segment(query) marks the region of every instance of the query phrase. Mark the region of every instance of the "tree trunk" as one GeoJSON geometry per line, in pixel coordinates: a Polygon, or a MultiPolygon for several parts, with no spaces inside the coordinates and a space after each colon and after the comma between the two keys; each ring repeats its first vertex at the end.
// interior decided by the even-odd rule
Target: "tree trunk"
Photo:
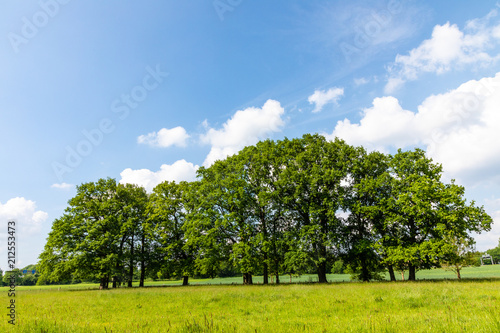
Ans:
{"type": "Polygon", "coordinates": [[[108,289],[109,285],[109,276],[107,275],[103,277],[100,280],[100,289],[108,289]]]}
{"type": "Polygon", "coordinates": [[[396,281],[394,270],[392,265],[388,265],[388,270],[390,277],[390,281],[396,281]]]}
{"type": "Polygon", "coordinates": [[[247,285],[249,284],[253,284],[252,280],[252,276],[251,273],[243,273],[243,284],[247,285]]]}
{"type": "Polygon", "coordinates": [[[141,262],[141,267],[140,280],[139,287],[144,287],[145,274],[144,269],[144,262],[141,262]]]}
{"type": "MultiPolygon", "coordinates": [[[[324,240],[319,240],[318,244],[319,248],[319,258],[321,261],[320,265],[318,267],[318,282],[321,283],[327,283],[326,272],[327,262],[326,264],[327,256],[327,249],[325,243],[324,245],[324,240]]],[[[327,235],[328,231],[327,224],[327,219],[324,217],[320,219],[321,229],[321,233],[322,231],[323,235],[327,235]]]]}
{"type": "Polygon", "coordinates": [[[279,274],[276,274],[276,284],[280,284],[280,281],[279,274]]]}
{"type": "Polygon", "coordinates": [[[263,284],[268,284],[269,282],[269,276],[267,259],[267,253],[264,253],[264,264],[263,280],[263,284]]]}
{"type": "Polygon", "coordinates": [[[183,276],[183,284],[181,285],[186,286],[188,285],[188,282],[189,276],[183,276]]]}
{"type": "Polygon", "coordinates": [[[416,279],[416,267],[414,265],[410,264],[409,267],[409,275],[408,280],[411,281],[415,281],[416,279]]]}
{"type": "Polygon", "coordinates": [[[117,288],[117,279],[115,275],[112,279],[112,286],[113,290],[115,288],[117,288]]]}
{"type": "Polygon", "coordinates": [[[132,235],[131,242],[131,250],[129,266],[129,274],[128,283],[128,287],[132,287],[133,280],[134,264],[134,247],[135,249],[134,242],[134,235],[132,235]]]}
{"type": "Polygon", "coordinates": [[[144,256],[145,239],[145,235],[143,232],[141,242],[141,267],[140,282],[139,287],[144,287],[145,273],[145,260],[144,256]]]}
{"type": "Polygon", "coordinates": [[[100,290],[105,289],[106,289],[105,278],[106,277],[102,277],[100,280],[100,284],[99,288],[100,290]]]}
{"type": "Polygon", "coordinates": [[[459,279],[461,279],[460,268],[456,267],[457,277],[459,279]]]}
{"type": "MultiPolygon", "coordinates": [[[[264,271],[263,274],[263,284],[268,284],[269,282],[268,261],[267,263],[268,257],[267,249],[266,251],[263,251],[263,257],[264,261],[263,266],[264,271]]],[[[264,242],[267,241],[268,236],[267,227],[265,216],[264,212],[263,211],[261,207],[259,210],[260,219],[262,227],[262,232],[264,240],[264,242]]]]}
{"type": "Polygon", "coordinates": [[[366,261],[362,255],[360,259],[361,267],[361,279],[363,282],[367,282],[370,281],[370,275],[367,266],[366,261]]]}
{"type": "Polygon", "coordinates": [[[318,282],[321,283],[326,283],[328,282],[326,276],[326,261],[323,261],[318,267],[317,271],[318,273],[318,282]]]}

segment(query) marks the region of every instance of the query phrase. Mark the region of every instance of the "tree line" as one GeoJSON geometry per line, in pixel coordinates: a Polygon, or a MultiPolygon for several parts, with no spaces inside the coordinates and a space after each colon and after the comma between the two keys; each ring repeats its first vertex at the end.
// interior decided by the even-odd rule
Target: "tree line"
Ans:
{"type": "Polygon", "coordinates": [[[110,178],[77,185],[77,195],[70,200],[63,216],[55,220],[38,264],[40,275],[39,284],[72,279],[92,279],[100,281],[101,288],[115,287],[123,282],[132,287],[134,272],[140,271],[140,286],[144,286],[145,278],[155,276],[182,278],[185,286],[192,276],[219,276],[224,274],[241,273],[244,284],[251,284],[253,275],[263,275],[263,284],[269,283],[270,276],[275,276],[277,284],[281,274],[316,273],[320,283],[327,282],[327,275],[336,261],[342,260],[356,279],[367,281],[381,278],[381,272],[389,271],[390,280],[395,280],[395,272],[408,272],[410,280],[415,280],[416,270],[447,265],[459,273],[474,245],[470,232],[490,231],[492,219],[483,209],[465,199],[463,187],[452,182],[448,184],[442,181],[442,166],[427,158],[423,150],[399,151],[393,155],[367,151],[362,147],[351,146],[339,139],[330,141],[319,135],[306,134],[302,138],[262,141],[208,167],[199,167],[196,182],[162,182],[149,195],[141,186],[121,184],[110,178]]]}
{"type": "Polygon", "coordinates": [[[39,276],[39,275],[36,271],[34,275],[31,271],[36,269],[36,265],[29,265],[21,269],[16,268],[12,270],[5,272],[5,275],[1,268],[0,271],[0,286],[9,286],[12,280],[15,280],[15,285],[31,286],[36,284],[39,276]],[[22,273],[26,270],[27,272],[26,274],[22,273]],[[10,278],[14,275],[14,278],[10,278]]]}

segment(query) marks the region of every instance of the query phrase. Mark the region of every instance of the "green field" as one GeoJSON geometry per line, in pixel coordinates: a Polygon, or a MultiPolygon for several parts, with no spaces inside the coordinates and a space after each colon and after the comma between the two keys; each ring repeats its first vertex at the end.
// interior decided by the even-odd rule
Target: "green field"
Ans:
{"type": "MultiPolygon", "coordinates": [[[[255,285],[251,286],[231,285],[214,285],[221,283],[241,282],[241,278],[231,279],[197,280],[192,283],[212,283],[212,285],[194,285],[186,287],[144,288],[122,288],[104,291],[94,290],[75,290],[70,288],[93,289],[96,285],[18,287],[16,299],[18,322],[14,331],[4,315],[0,327],[0,331],[39,332],[304,332],[500,332],[500,280],[491,277],[500,277],[500,265],[465,269],[463,275],[465,279],[458,281],[450,274],[441,270],[421,271],[416,275],[421,281],[414,282],[334,283],[326,285],[310,284],[255,285]],[[451,278],[448,280],[424,280],[422,279],[451,278]]],[[[8,302],[6,289],[2,287],[4,310],[6,315],[8,302]]],[[[283,277],[282,282],[288,282],[290,277],[283,277]]],[[[305,283],[312,276],[303,276],[305,283]]]]}

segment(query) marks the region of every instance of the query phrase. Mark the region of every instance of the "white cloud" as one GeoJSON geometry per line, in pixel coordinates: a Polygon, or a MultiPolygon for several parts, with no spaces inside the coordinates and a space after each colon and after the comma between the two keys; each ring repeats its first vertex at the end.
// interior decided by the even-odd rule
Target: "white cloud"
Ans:
{"type": "Polygon", "coordinates": [[[201,141],[212,146],[210,151],[203,164],[205,166],[209,166],[217,160],[223,159],[230,155],[234,154],[246,146],[252,145],[263,139],[267,138],[272,132],[280,132],[285,123],[282,118],[284,111],[279,102],[274,100],[268,100],[261,109],[253,107],[238,111],[228,120],[224,123],[221,129],[209,128],[206,134],[201,136],[201,141]]]}
{"type": "Polygon", "coordinates": [[[414,144],[418,139],[418,135],[412,127],[415,117],[415,113],[403,109],[396,98],[392,97],[375,98],[372,107],[363,110],[363,116],[359,124],[353,124],[347,119],[338,122],[332,135],[327,135],[328,139],[336,136],[342,138],[351,144],[358,145],[362,145],[371,150],[374,149],[385,151],[387,147],[402,147],[410,144],[414,144]]]}
{"type": "Polygon", "coordinates": [[[68,190],[74,187],[74,185],[66,183],[65,184],[64,182],[59,184],[57,183],[56,183],[52,185],[51,184],[51,188],[54,188],[64,190],[68,190]]]}
{"type": "Polygon", "coordinates": [[[419,108],[420,121],[427,131],[422,133],[422,140],[427,146],[428,154],[436,161],[442,163],[446,171],[452,176],[471,183],[495,181],[500,181],[500,177],[497,171],[500,167],[500,113],[498,107],[500,103],[500,72],[493,78],[485,78],[478,81],[473,80],[448,93],[427,98],[419,108]]]}
{"type": "MultiPolygon", "coordinates": [[[[16,229],[20,236],[36,234],[36,233],[40,232],[42,223],[48,219],[48,215],[45,211],[36,210],[36,202],[21,197],[9,199],[5,204],[0,203],[0,221],[5,221],[5,226],[8,220],[16,220],[16,229]]],[[[6,225],[0,232],[4,236],[7,229],[6,225]]]]}
{"type": "Polygon", "coordinates": [[[490,24],[490,20],[498,15],[494,9],[485,18],[469,21],[463,31],[453,24],[436,25],[432,33],[432,37],[422,42],[417,48],[413,49],[406,55],[397,55],[394,63],[389,66],[389,77],[385,89],[386,93],[392,93],[407,81],[416,80],[421,73],[428,72],[440,74],[467,65],[473,64],[485,66],[496,62],[499,58],[495,49],[500,43],[500,25],[495,26],[490,24]],[[488,54],[488,50],[493,50],[493,55],[488,54]]]}
{"type": "Polygon", "coordinates": [[[333,103],[337,104],[339,99],[343,96],[344,92],[344,88],[331,88],[327,91],[321,90],[316,90],[312,95],[308,97],[309,104],[315,104],[315,109],[311,112],[315,113],[320,112],[326,104],[333,103]]]}
{"type": "MultiPolygon", "coordinates": [[[[435,161],[442,164],[445,172],[445,179],[456,178],[458,183],[467,187],[480,185],[495,186],[500,185],[500,120],[500,72],[494,77],[468,81],[457,88],[444,94],[434,95],[424,100],[415,112],[403,109],[395,97],[386,97],[374,99],[372,108],[364,109],[360,123],[352,123],[347,119],[338,122],[330,138],[337,136],[346,140],[349,144],[362,145],[371,150],[387,151],[392,147],[408,148],[413,145],[426,147],[427,155],[435,161]]],[[[492,215],[494,221],[491,232],[474,235],[478,245],[477,249],[481,251],[497,246],[500,235],[500,199],[486,200],[489,212],[494,211],[492,215]]]]}
{"type": "Polygon", "coordinates": [[[493,223],[489,232],[480,234],[473,234],[477,244],[476,249],[479,251],[485,251],[497,247],[499,243],[500,237],[500,211],[496,211],[492,216],[494,222],[493,223]]]}
{"type": "Polygon", "coordinates": [[[121,178],[120,183],[125,184],[125,183],[136,184],[144,187],[148,192],[152,192],[153,188],[157,185],[165,181],[192,181],[196,179],[196,171],[200,167],[184,160],[179,160],[170,165],[164,164],[161,166],[159,171],[154,172],[148,169],[133,170],[129,167],[120,173],[121,178]]]}
{"type": "Polygon", "coordinates": [[[413,112],[403,109],[396,98],[392,97],[375,98],[372,108],[364,109],[360,123],[352,123],[347,119],[338,122],[330,138],[337,136],[344,139],[351,144],[362,145],[370,149],[385,151],[392,147],[407,147],[413,145],[424,145],[427,149],[427,154],[435,161],[442,164],[447,175],[469,184],[476,184],[480,182],[500,182],[500,177],[497,171],[500,167],[500,112],[498,108],[500,104],[500,72],[494,77],[466,82],[456,89],[444,94],[429,96],[418,108],[418,112],[413,112]]]}
{"type": "Polygon", "coordinates": [[[146,144],[157,147],[166,148],[171,146],[186,147],[189,136],[186,131],[183,127],[178,126],[174,128],[170,129],[163,128],[157,132],[153,132],[146,135],[142,135],[138,137],[138,143],[142,144],[146,144]]]}

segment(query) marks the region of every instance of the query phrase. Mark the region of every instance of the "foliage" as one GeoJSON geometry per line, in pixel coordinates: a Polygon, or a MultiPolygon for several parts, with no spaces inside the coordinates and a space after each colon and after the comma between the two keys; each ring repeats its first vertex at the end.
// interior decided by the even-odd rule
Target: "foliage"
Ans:
{"type": "Polygon", "coordinates": [[[380,279],[383,271],[388,270],[392,281],[396,279],[394,271],[409,272],[409,280],[415,280],[417,270],[445,266],[454,270],[460,278],[460,269],[471,262],[472,233],[490,230],[492,220],[482,208],[465,199],[465,189],[453,182],[446,184],[441,180],[442,166],[434,163],[419,149],[388,155],[377,152],[368,153],[363,147],[354,147],[337,138],[331,141],[320,135],[307,134],[300,138],[262,141],[208,167],[198,168],[198,180],[191,182],[162,182],[148,195],[142,186],[118,184],[114,179],[102,179],[77,186],[77,195],[70,200],[64,215],[55,220],[38,264],[38,284],[80,281],[99,281],[101,288],[116,287],[125,282],[131,288],[134,278],[139,278],[142,287],[146,278],[183,278],[185,285],[190,277],[242,274],[244,284],[253,284],[252,276],[263,274],[263,284],[269,284],[269,277],[279,283],[281,275],[297,276],[314,272],[319,282],[326,283],[328,271],[349,270],[354,278],[364,281],[380,279]]]}
{"type": "Polygon", "coordinates": [[[486,251],[489,255],[491,255],[493,259],[496,264],[500,264],[500,240],[499,238],[499,243],[497,247],[493,249],[486,251]]]}
{"type": "Polygon", "coordinates": [[[345,267],[344,266],[344,262],[341,260],[336,260],[332,266],[331,273],[334,274],[343,274],[344,272],[345,267]]]}
{"type": "Polygon", "coordinates": [[[473,240],[464,238],[456,237],[445,237],[445,243],[443,247],[443,251],[442,267],[448,270],[450,270],[456,273],[459,280],[461,277],[460,271],[461,271],[463,267],[474,265],[475,260],[474,255],[474,244],[473,240]]]}
{"type": "Polygon", "coordinates": [[[155,187],[153,192],[149,199],[147,209],[148,215],[147,228],[148,232],[155,241],[159,243],[158,251],[160,256],[159,261],[161,266],[162,274],[176,278],[185,277],[185,284],[187,284],[187,278],[194,275],[194,252],[191,246],[186,245],[185,229],[186,216],[190,214],[192,210],[190,203],[194,195],[196,195],[192,189],[196,183],[192,183],[182,182],[178,184],[174,182],[164,182],[155,187]]]}
{"type": "Polygon", "coordinates": [[[3,285],[8,286],[10,285],[12,280],[14,280],[16,285],[21,285],[22,281],[22,274],[20,270],[20,269],[17,269],[17,268],[10,271],[6,271],[3,275],[2,281],[3,283],[3,285]],[[14,276],[14,278],[11,277],[14,276]]]}
{"type": "Polygon", "coordinates": [[[113,280],[113,286],[125,279],[126,275],[125,266],[133,267],[136,259],[134,252],[137,246],[136,241],[142,241],[138,257],[142,260],[146,252],[144,245],[144,234],[140,225],[144,219],[142,215],[143,207],[146,201],[146,195],[144,189],[129,185],[118,185],[114,179],[101,179],[97,182],[86,183],[77,187],[77,195],[69,201],[69,206],[62,217],[54,221],[53,225],[43,252],[40,256],[39,269],[41,276],[40,281],[51,282],[69,280],[73,278],[84,279],[99,279],[103,289],[108,288],[108,283],[113,280]]]}
{"type": "Polygon", "coordinates": [[[492,221],[491,217],[487,215],[482,207],[476,207],[473,201],[467,205],[464,195],[465,189],[455,184],[445,184],[441,182],[442,167],[425,157],[424,151],[417,149],[413,151],[405,152],[400,151],[390,158],[389,169],[385,176],[390,187],[390,196],[384,201],[382,206],[386,215],[384,223],[384,238],[389,237],[390,242],[382,245],[385,255],[384,261],[401,269],[409,269],[409,280],[415,280],[415,269],[424,269],[439,266],[439,257],[447,250],[443,247],[446,243],[446,239],[457,237],[461,239],[471,240],[470,232],[479,232],[490,229],[492,221]]]}

